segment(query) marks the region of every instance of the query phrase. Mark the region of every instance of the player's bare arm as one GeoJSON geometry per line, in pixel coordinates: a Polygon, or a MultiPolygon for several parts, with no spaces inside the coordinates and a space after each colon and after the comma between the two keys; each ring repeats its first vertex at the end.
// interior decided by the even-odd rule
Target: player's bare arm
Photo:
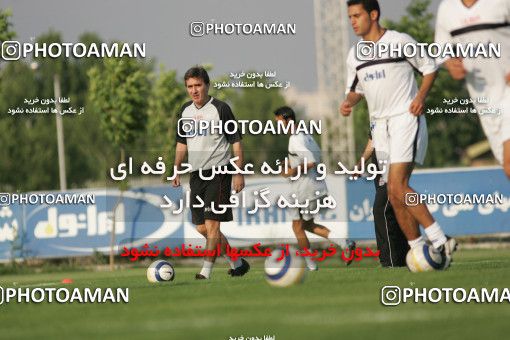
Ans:
{"type": "Polygon", "coordinates": [[[444,64],[445,67],[448,71],[453,79],[457,80],[461,80],[465,78],[467,73],[466,69],[464,68],[462,59],[460,58],[451,58],[447,60],[446,60],[444,64]]]}
{"type": "MultiPolygon", "coordinates": [[[[175,157],[174,164],[177,169],[180,169],[183,162],[187,153],[187,145],[182,143],[177,142],[176,145],[176,152],[175,157]]],[[[180,176],[178,173],[173,180],[172,183],[172,187],[176,187],[180,186],[180,176]]]]}
{"type": "Polygon", "coordinates": [[[353,92],[349,92],[349,93],[346,98],[341,104],[339,109],[340,113],[344,116],[349,116],[352,111],[352,108],[361,100],[363,96],[360,94],[353,92]]]}
{"type": "Polygon", "coordinates": [[[422,114],[423,112],[425,100],[432,86],[438,72],[434,72],[424,76],[419,90],[417,95],[411,103],[409,109],[413,115],[418,116],[422,114]]]}
{"type": "MultiPolygon", "coordinates": [[[[242,169],[244,165],[243,154],[243,150],[242,145],[240,141],[236,142],[232,145],[234,157],[239,157],[236,162],[235,162],[238,167],[242,169]]],[[[234,189],[236,193],[241,192],[245,185],[244,178],[242,174],[235,174],[232,179],[233,191],[234,189]]]]}
{"type": "Polygon", "coordinates": [[[374,150],[372,139],[368,139],[367,143],[364,150],[361,158],[358,162],[356,166],[359,168],[362,164],[364,162],[366,166],[367,161],[372,157],[374,150]]]}

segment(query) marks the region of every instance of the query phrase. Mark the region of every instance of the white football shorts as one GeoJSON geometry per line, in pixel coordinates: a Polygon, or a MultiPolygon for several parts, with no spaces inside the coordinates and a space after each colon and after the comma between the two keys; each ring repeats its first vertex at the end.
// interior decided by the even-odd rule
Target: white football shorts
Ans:
{"type": "MultiPolygon", "coordinates": [[[[383,119],[373,120],[371,123],[373,144],[378,161],[387,161],[387,169],[391,163],[413,163],[423,164],[426,154],[428,143],[428,136],[426,120],[424,115],[417,117],[409,113],[402,114],[383,119]]],[[[383,176],[387,181],[387,173],[383,176]]]]}
{"type": "MultiPolygon", "coordinates": [[[[496,109],[498,113],[482,114],[479,115],[482,127],[495,157],[500,164],[503,164],[503,143],[508,140],[510,140],[510,87],[507,87],[503,101],[499,103],[489,104],[490,107],[496,109]]],[[[480,112],[483,108],[477,106],[477,110],[480,112]]]]}

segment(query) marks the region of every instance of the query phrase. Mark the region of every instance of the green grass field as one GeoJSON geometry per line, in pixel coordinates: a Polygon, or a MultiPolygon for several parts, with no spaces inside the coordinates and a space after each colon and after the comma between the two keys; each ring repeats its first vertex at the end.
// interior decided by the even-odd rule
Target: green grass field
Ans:
{"type": "Polygon", "coordinates": [[[73,278],[75,283],[66,287],[130,287],[128,304],[60,304],[56,303],[26,304],[9,303],[0,306],[0,339],[15,339],[39,337],[51,339],[95,338],[126,339],[156,338],[177,339],[220,339],[274,336],[276,340],[287,339],[473,339],[489,338],[504,339],[509,337],[510,304],[409,303],[393,307],[383,306],[380,302],[380,288],[386,285],[397,285],[403,287],[488,287],[510,287],[510,250],[460,250],[456,255],[455,262],[448,271],[413,274],[404,269],[382,269],[370,258],[347,268],[339,262],[324,263],[318,272],[308,273],[304,284],[284,289],[270,287],[265,281],[261,262],[256,263],[244,278],[231,278],[226,275],[226,265],[220,262],[214,270],[212,280],[206,282],[193,280],[198,268],[176,267],[176,280],[168,284],[151,284],[147,282],[144,268],[120,270],[116,272],[80,272],[49,274],[0,276],[0,286],[7,287],[33,285],[55,282],[67,277],[73,278]]]}

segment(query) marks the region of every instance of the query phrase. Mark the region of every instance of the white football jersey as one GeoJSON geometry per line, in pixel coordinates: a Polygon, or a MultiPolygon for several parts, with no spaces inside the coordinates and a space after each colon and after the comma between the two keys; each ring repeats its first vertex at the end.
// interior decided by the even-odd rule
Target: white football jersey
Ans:
{"type": "MultiPolygon", "coordinates": [[[[317,164],[321,162],[321,150],[311,135],[301,132],[296,134],[292,134],[289,139],[288,150],[290,167],[294,168],[303,163],[306,157],[306,162],[309,163],[313,162],[317,164]]],[[[291,181],[292,189],[292,194],[296,194],[300,203],[307,199],[312,200],[327,194],[327,188],[325,180],[319,181],[315,179],[319,176],[316,166],[308,170],[306,175],[302,174],[297,180],[291,181]],[[319,195],[316,195],[316,191],[319,191],[319,195]]]]}
{"type": "Polygon", "coordinates": [[[465,6],[462,0],[443,0],[439,6],[436,25],[435,42],[441,44],[449,43],[454,44],[480,43],[486,45],[490,42],[494,44],[500,43],[501,49],[501,58],[485,58],[481,56],[474,58],[463,58],[464,67],[468,73],[466,77],[468,91],[473,100],[477,98],[488,98],[487,106],[494,106],[503,101],[506,88],[505,74],[510,73],[510,0],[479,0],[470,7],[465,6]]]}
{"type": "MultiPolygon", "coordinates": [[[[409,107],[418,92],[414,71],[416,68],[423,76],[437,71],[434,60],[425,55],[416,54],[411,58],[399,57],[390,57],[390,52],[380,53],[374,60],[363,61],[356,58],[355,45],[349,52],[347,60],[347,85],[346,94],[352,91],[364,95],[367,101],[371,119],[387,118],[409,112],[409,107]]],[[[401,45],[417,43],[410,35],[392,30],[387,30],[375,44],[401,45]]]]}

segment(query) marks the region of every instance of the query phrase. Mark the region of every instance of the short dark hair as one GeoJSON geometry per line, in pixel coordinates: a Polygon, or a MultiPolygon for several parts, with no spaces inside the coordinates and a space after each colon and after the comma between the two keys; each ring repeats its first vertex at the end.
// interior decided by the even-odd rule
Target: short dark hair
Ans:
{"type": "Polygon", "coordinates": [[[296,121],[296,118],[295,113],[290,107],[286,106],[282,106],[274,111],[274,115],[277,116],[282,116],[285,120],[289,120],[290,119],[296,121]]]}
{"type": "Polygon", "coordinates": [[[348,0],[347,2],[347,6],[357,5],[361,4],[364,9],[370,14],[373,10],[377,11],[378,15],[377,16],[377,21],[379,21],[380,16],[381,12],[378,0],[348,0]]]}
{"type": "Polygon", "coordinates": [[[209,85],[210,81],[209,76],[206,70],[201,66],[196,65],[187,70],[184,76],[184,80],[185,84],[186,82],[189,78],[198,78],[203,80],[206,85],[209,85]]]}

